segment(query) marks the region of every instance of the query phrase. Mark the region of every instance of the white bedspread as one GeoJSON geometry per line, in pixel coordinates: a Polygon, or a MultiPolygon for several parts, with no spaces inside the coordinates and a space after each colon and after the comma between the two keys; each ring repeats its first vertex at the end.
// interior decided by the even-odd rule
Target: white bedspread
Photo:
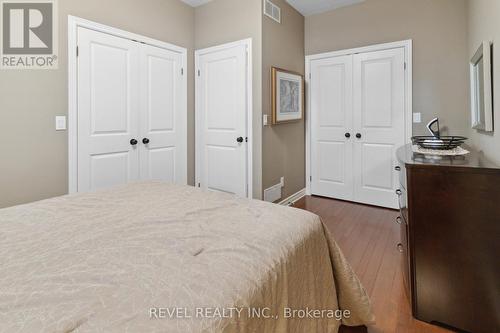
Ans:
{"type": "Polygon", "coordinates": [[[351,315],[341,321],[346,325],[361,325],[373,321],[368,298],[357,278],[318,217],[305,211],[252,200],[241,199],[227,194],[204,192],[198,189],[148,182],[132,184],[100,192],[67,196],[0,210],[0,332],[242,332],[336,332],[341,322],[328,316],[336,309],[349,310],[351,315]],[[320,319],[298,318],[301,313],[295,312],[296,318],[285,318],[285,310],[323,310],[320,319]],[[249,308],[255,312],[253,316],[248,315],[249,308]],[[169,318],[176,307],[177,315],[169,318]]]}

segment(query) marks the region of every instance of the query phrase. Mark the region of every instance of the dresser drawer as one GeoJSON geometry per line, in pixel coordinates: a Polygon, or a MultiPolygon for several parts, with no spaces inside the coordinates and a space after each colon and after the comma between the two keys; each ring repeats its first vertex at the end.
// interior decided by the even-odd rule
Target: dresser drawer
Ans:
{"type": "Polygon", "coordinates": [[[405,289],[405,295],[410,302],[411,298],[410,279],[409,263],[408,230],[408,226],[406,221],[403,216],[399,216],[396,222],[400,225],[400,242],[397,246],[397,250],[400,252],[402,265],[403,280],[405,289]]]}
{"type": "Polygon", "coordinates": [[[408,214],[408,206],[407,195],[407,191],[405,187],[402,187],[396,191],[397,196],[398,194],[398,199],[400,214],[405,220],[407,222],[409,221],[408,214]]]}
{"type": "Polygon", "coordinates": [[[404,165],[405,164],[400,164],[395,167],[395,171],[398,172],[399,183],[401,187],[407,188],[406,173],[406,169],[404,165]]]}

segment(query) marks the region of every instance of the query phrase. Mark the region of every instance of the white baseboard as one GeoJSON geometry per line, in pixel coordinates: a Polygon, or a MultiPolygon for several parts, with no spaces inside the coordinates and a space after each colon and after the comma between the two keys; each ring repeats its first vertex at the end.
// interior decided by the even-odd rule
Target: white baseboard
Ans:
{"type": "Polygon", "coordinates": [[[287,198],[280,202],[278,203],[281,205],[289,206],[292,205],[299,200],[305,196],[306,196],[306,190],[305,188],[301,190],[287,198]]]}

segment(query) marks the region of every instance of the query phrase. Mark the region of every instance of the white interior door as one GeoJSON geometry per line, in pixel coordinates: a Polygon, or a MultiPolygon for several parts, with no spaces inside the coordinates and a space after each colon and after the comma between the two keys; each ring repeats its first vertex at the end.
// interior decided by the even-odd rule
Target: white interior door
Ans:
{"type": "Polygon", "coordinates": [[[405,144],[405,73],[404,62],[405,53],[404,48],[397,48],[388,50],[364,53],[354,55],[354,128],[359,137],[354,139],[354,181],[355,201],[393,208],[397,208],[397,197],[395,193],[397,181],[397,175],[394,169],[396,162],[396,149],[405,144]]]}
{"type": "Polygon", "coordinates": [[[83,192],[125,183],[140,179],[147,180],[152,179],[181,184],[187,183],[186,85],[183,67],[185,54],[177,49],[173,50],[141,43],[129,38],[118,37],[112,34],[79,27],[77,31],[78,54],[77,60],[77,171],[77,192],[83,192]]]}
{"type": "Polygon", "coordinates": [[[133,145],[133,141],[138,139],[138,126],[139,92],[137,88],[137,83],[139,79],[139,57],[138,44],[132,41],[83,28],[78,28],[78,43],[79,47],[78,70],[78,191],[87,191],[129,182],[139,178],[139,159],[138,144],[133,145]]]}
{"type": "Polygon", "coordinates": [[[247,162],[248,137],[247,128],[247,99],[252,97],[248,95],[247,74],[248,63],[247,50],[248,46],[244,43],[234,43],[196,52],[198,71],[196,105],[197,128],[196,132],[197,138],[196,150],[197,158],[197,182],[201,188],[209,190],[226,192],[236,194],[243,197],[247,196],[247,181],[248,177],[247,162]]]}
{"type": "Polygon", "coordinates": [[[181,112],[183,103],[182,74],[182,61],[181,54],[168,50],[148,45],[140,45],[140,88],[141,110],[139,114],[140,134],[140,169],[141,179],[150,179],[161,180],[173,183],[183,184],[187,183],[186,148],[186,134],[184,128],[185,114],[181,112]]]}
{"type": "Polygon", "coordinates": [[[397,181],[397,174],[394,170],[396,163],[395,153],[397,148],[405,144],[406,125],[405,110],[405,49],[401,47],[379,51],[315,59],[310,62],[310,144],[310,156],[311,194],[318,195],[392,208],[397,208],[397,197],[395,193],[397,181]]]}
{"type": "Polygon", "coordinates": [[[353,180],[352,165],[353,161],[352,150],[353,133],[352,100],[352,64],[353,58],[349,55],[311,61],[310,99],[311,113],[311,188],[312,194],[347,200],[353,200],[353,180]]]}

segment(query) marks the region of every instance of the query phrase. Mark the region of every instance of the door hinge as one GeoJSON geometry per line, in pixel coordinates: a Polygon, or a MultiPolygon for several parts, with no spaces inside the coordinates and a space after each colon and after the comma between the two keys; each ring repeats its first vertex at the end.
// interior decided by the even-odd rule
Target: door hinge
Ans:
{"type": "Polygon", "coordinates": [[[405,61],[404,66],[405,71],[407,68],[407,63],[405,61]]]}
{"type": "Polygon", "coordinates": [[[78,58],[79,54],[79,48],[77,45],[76,50],[76,55],[78,58]]]}
{"type": "Polygon", "coordinates": [[[201,183],[198,183],[198,187],[200,188],[201,187],[201,183]]]}
{"type": "Polygon", "coordinates": [[[312,176],[309,177],[310,182],[312,182],[312,176]]]}
{"type": "Polygon", "coordinates": [[[181,68],[181,75],[184,75],[184,70],[185,69],[181,68]]]}
{"type": "Polygon", "coordinates": [[[198,76],[201,76],[201,72],[202,71],[198,70],[198,76]]]}
{"type": "Polygon", "coordinates": [[[313,74],[309,73],[309,79],[312,79],[312,75],[313,74]]]}

